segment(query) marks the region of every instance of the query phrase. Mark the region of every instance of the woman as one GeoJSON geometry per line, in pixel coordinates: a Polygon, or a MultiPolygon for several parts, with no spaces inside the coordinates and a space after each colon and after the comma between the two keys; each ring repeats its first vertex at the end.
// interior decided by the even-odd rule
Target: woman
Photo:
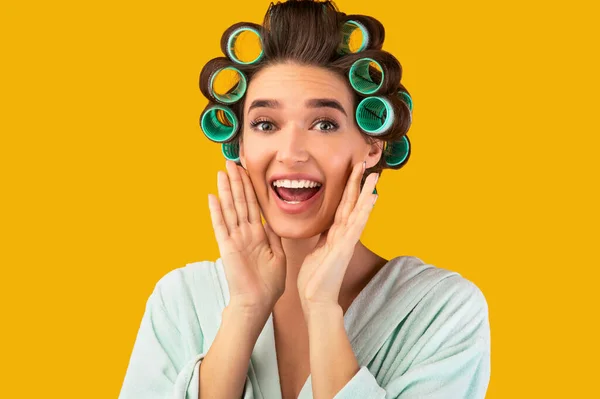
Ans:
{"type": "Polygon", "coordinates": [[[490,371],[490,339],[487,304],[481,290],[457,273],[428,265],[411,255],[387,260],[366,248],[359,239],[377,197],[375,185],[383,168],[399,169],[407,162],[411,147],[406,135],[411,121],[412,101],[401,81],[401,64],[390,54],[382,50],[384,27],[372,17],[341,14],[332,2],[290,1],[270,6],[262,26],[249,23],[235,24],[223,34],[222,46],[225,56],[211,60],[201,72],[200,89],[210,100],[200,122],[206,137],[222,145],[227,172],[218,172],[218,198],[209,194],[209,209],[221,257],[215,262],[196,262],[172,271],[162,278],[149,298],[121,392],[120,398],[338,398],[484,398],[490,371]],[[242,33],[255,33],[260,39],[261,51],[253,60],[242,60],[235,43],[242,33]],[[217,75],[227,72],[236,74],[236,84],[225,92],[216,90],[217,75]],[[360,45],[352,46],[357,32],[362,38],[360,45]]]}

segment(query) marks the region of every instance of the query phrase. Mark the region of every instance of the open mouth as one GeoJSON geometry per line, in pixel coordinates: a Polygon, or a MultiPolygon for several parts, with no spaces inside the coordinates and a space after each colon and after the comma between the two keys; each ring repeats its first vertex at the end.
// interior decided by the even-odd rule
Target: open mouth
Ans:
{"type": "Polygon", "coordinates": [[[274,191],[277,196],[283,201],[290,204],[298,204],[302,202],[306,201],[313,197],[321,190],[323,186],[319,185],[316,187],[304,188],[300,188],[278,187],[271,183],[271,187],[274,191]]]}

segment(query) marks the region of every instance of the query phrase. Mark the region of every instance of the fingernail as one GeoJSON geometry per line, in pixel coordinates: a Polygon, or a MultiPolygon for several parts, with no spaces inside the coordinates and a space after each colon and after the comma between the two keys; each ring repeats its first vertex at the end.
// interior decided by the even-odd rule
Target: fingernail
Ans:
{"type": "Polygon", "coordinates": [[[375,179],[375,183],[378,181],[379,177],[379,173],[377,173],[375,179]]]}
{"type": "Polygon", "coordinates": [[[363,167],[362,165],[363,174],[366,169],[366,161],[363,161],[363,167]]]}
{"type": "Polygon", "coordinates": [[[373,206],[374,206],[376,201],[377,201],[378,197],[378,195],[374,198],[373,202],[373,206]]]}

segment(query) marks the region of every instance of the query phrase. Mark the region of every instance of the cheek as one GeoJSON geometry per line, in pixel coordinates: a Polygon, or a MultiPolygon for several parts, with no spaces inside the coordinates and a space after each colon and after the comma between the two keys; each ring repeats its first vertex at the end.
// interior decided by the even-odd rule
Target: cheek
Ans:
{"type": "Polygon", "coordinates": [[[246,167],[247,170],[253,174],[260,173],[262,169],[263,176],[265,173],[266,165],[268,162],[268,151],[265,151],[265,146],[260,144],[261,143],[256,140],[245,137],[243,145],[243,155],[246,167]]]}
{"type": "Polygon", "coordinates": [[[328,209],[336,209],[340,202],[354,166],[363,160],[361,154],[357,152],[352,152],[348,151],[348,146],[346,146],[345,151],[342,149],[336,153],[332,151],[327,159],[327,176],[328,188],[326,195],[329,203],[328,205],[328,209]]]}
{"type": "Polygon", "coordinates": [[[344,180],[344,176],[340,174],[329,180],[327,187],[326,196],[328,199],[329,204],[328,204],[330,208],[335,209],[338,205],[342,197],[345,188],[346,180],[344,180]]]}
{"type": "Polygon", "coordinates": [[[350,155],[346,154],[344,156],[336,155],[331,156],[327,164],[327,178],[326,185],[327,189],[325,193],[329,203],[328,207],[335,209],[339,203],[346,187],[346,184],[351,172],[352,159],[350,159],[350,155]]]}

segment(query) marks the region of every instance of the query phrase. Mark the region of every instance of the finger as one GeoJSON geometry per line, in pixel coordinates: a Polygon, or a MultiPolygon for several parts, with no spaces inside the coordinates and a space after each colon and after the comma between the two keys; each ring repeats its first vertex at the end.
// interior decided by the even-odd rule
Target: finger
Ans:
{"type": "Polygon", "coordinates": [[[361,211],[369,210],[369,213],[373,206],[374,201],[377,195],[372,193],[375,186],[377,182],[379,175],[378,173],[371,173],[367,178],[364,185],[360,196],[357,202],[355,209],[348,219],[348,225],[355,223],[356,219],[359,215],[361,211]]]}
{"type": "Polygon", "coordinates": [[[246,201],[243,183],[238,167],[233,161],[226,160],[226,168],[228,172],[233,199],[234,207],[236,211],[238,224],[244,222],[248,222],[248,207],[246,201]]]}
{"type": "Polygon", "coordinates": [[[208,193],[208,202],[212,224],[216,239],[220,249],[222,245],[228,237],[229,233],[226,225],[224,221],[219,201],[214,195],[208,193]]]}
{"type": "MultiPolygon", "coordinates": [[[[362,164],[355,164],[348,179],[341,199],[337,209],[334,221],[336,224],[340,224],[342,221],[342,217],[345,211],[345,208],[349,205],[348,202],[350,187],[351,184],[348,184],[354,180],[354,174],[357,173],[357,168],[362,164]]],[[[362,168],[362,166],[359,167],[362,168]]]]}
{"type": "Polygon", "coordinates": [[[239,166],[237,167],[240,168],[240,174],[244,185],[244,189],[246,201],[248,206],[248,221],[251,223],[261,223],[260,211],[259,206],[254,188],[250,179],[247,174],[246,170],[239,166]]]}
{"type": "Polygon", "coordinates": [[[373,204],[376,194],[369,194],[369,198],[373,198],[373,201],[367,201],[363,202],[360,206],[358,204],[355,211],[351,216],[349,220],[348,227],[346,234],[345,239],[348,243],[355,243],[359,240],[366,225],[371,212],[374,207],[373,204]]]}
{"type": "Polygon", "coordinates": [[[342,224],[347,222],[348,218],[355,206],[359,194],[361,178],[363,173],[363,168],[364,162],[361,162],[355,165],[349,178],[345,189],[343,198],[336,213],[335,223],[342,224]]]}
{"type": "Polygon", "coordinates": [[[224,220],[230,234],[234,228],[237,228],[238,224],[237,214],[234,206],[232,196],[230,184],[228,175],[222,171],[218,171],[218,187],[219,199],[224,220]]]}

